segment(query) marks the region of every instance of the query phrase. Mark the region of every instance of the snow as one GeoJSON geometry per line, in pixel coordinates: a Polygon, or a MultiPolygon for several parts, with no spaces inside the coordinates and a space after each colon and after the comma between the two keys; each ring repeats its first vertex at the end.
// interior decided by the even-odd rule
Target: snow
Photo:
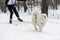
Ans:
{"type": "MultiPolygon", "coordinates": [[[[26,22],[22,22],[16,21],[17,19],[15,15],[13,15],[13,24],[9,24],[9,14],[10,16],[9,12],[5,13],[1,13],[0,16],[0,40],[60,40],[60,20],[59,19],[55,19],[54,16],[53,18],[51,17],[48,18],[48,20],[43,29],[43,32],[39,32],[35,30],[34,31],[34,27],[31,20],[32,20],[32,15],[27,15],[29,14],[19,12],[20,18],[24,20],[26,22]]],[[[51,12],[50,11],[50,13],[51,13],[51,12]]],[[[53,13],[52,15],[53,16],[53,13]]],[[[51,15],[50,15],[50,16],[51,16],[51,15]]]]}

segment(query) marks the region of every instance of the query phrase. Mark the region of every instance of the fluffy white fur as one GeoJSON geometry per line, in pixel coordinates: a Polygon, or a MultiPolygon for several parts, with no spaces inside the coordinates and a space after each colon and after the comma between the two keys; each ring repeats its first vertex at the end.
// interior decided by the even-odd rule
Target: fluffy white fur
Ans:
{"type": "Polygon", "coordinates": [[[35,10],[34,10],[32,14],[32,22],[34,26],[35,30],[37,30],[41,32],[42,32],[42,30],[45,23],[46,25],[47,19],[47,15],[43,13],[42,14],[35,10]]]}

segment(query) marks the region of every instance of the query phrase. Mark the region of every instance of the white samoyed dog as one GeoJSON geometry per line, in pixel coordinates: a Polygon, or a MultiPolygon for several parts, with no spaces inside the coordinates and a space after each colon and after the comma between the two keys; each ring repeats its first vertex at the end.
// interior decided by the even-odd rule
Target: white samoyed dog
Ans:
{"type": "Polygon", "coordinates": [[[46,24],[47,20],[47,15],[44,13],[39,13],[38,10],[34,10],[32,13],[32,22],[35,29],[36,30],[42,32],[43,26],[46,24]]]}

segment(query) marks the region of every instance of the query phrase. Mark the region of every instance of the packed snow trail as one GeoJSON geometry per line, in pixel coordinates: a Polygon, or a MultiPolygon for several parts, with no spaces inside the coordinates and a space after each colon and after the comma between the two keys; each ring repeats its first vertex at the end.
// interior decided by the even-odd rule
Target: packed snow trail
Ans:
{"type": "MultiPolygon", "coordinates": [[[[48,17],[48,22],[46,24],[43,29],[43,32],[39,32],[35,31],[33,26],[32,23],[20,22],[15,22],[13,21],[13,24],[9,24],[9,14],[0,14],[0,40],[60,40],[60,20],[50,19],[48,17]],[[18,25],[15,25],[16,24],[18,25]]],[[[20,14],[21,19],[25,20],[23,21],[31,22],[31,19],[32,17],[28,15],[22,14],[20,14]]],[[[17,19],[14,14],[13,20],[18,20],[17,19]]]]}

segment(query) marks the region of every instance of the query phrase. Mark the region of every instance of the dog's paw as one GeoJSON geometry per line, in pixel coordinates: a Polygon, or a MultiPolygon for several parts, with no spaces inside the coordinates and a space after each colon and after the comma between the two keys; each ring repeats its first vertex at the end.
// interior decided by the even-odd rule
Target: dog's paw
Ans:
{"type": "Polygon", "coordinates": [[[42,32],[42,30],[37,30],[40,32],[42,32]]]}
{"type": "Polygon", "coordinates": [[[38,30],[36,27],[35,30],[38,30]]]}

